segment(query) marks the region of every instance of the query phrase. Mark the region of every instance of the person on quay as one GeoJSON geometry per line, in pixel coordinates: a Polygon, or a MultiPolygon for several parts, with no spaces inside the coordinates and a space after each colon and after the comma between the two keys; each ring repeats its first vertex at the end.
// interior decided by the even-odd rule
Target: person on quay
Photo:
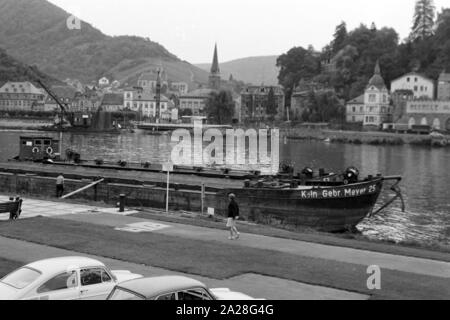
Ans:
{"type": "Polygon", "coordinates": [[[228,213],[227,226],[230,230],[230,235],[229,240],[235,240],[239,239],[240,235],[238,231],[236,226],[236,222],[239,218],[239,207],[236,201],[236,196],[233,194],[229,194],[229,200],[230,200],[228,208],[228,213]]]}
{"type": "Polygon", "coordinates": [[[64,192],[64,177],[62,173],[56,178],[56,196],[57,198],[61,198],[63,196],[64,192]]]}

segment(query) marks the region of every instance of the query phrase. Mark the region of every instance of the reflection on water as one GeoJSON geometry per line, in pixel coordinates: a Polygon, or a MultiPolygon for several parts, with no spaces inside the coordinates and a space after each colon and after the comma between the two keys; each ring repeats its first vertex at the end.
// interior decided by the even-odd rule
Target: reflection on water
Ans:
{"type": "MultiPolygon", "coordinates": [[[[397,241],[418,241],[422,242],[435,241],[450,245],[450,150],[408,146],[379,146],[336,144],[328,144],[320,142],[298,141],[288,141],[287,144],[280,143],[280,151],[281,161],[288,161],[295,164],[297,171],[307,166],[317,169],[324,168],[330,171],[339,172],[352,165],[360,169],[362,175],[382,173],[384,175],[402,175],[404,179],[401,185],[408,210],[403,214],[399,201],[379,215],[361,223],[359,228],[366,235],[381,239],[397,241]]],[[[169,159],[174,145],[170,140],[170,136],[156,136],[137,133],[120,135],[88,134],[65,134],[64,144],[81,153],[83,159],[91,159],[100,158],[117,161],[163,163],[169,159]]],[[[19,136],[28,134],[23,132],[0,131],[0,161],[4,161],[17,155],[19,136]]],[[[391,193],[387,190],[379,200],[388,200],[391,193]]],[[[44,134],[53,135],[56,139],[57,134],[44,134]]]]}

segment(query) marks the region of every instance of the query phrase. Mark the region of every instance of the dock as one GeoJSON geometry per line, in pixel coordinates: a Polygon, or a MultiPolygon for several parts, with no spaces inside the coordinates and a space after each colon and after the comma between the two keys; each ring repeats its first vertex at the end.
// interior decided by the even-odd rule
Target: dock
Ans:
{"type": "MultiPolygon", "coordinates": [[[[193,123],[183,124],[171,124],[149,123],[142,123],[137,126],[140,130],[154,131],[159,132],[168,132],[178,130],[178,129],[193,130],[195,126],[193,123]]],[[[233,127],[228,125],[209,125],[206,124],[202,125],[203,130],[214,129],[224,130],[229,129],[233,129],[233,127]]]]}

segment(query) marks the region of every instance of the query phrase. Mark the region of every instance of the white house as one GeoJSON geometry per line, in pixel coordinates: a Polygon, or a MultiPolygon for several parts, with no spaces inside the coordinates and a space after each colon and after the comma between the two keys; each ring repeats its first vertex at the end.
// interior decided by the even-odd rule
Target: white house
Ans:
{"type": "MultiPolygon", "coordinates": [[[[156,97],[153,93],[139,89],[128,89],[124,91],[124,109],[133,111],[141,113],[143,117],[155,118],[159,118],[161,119],[167,117],[167,113],[169,110],[169,99],[161,94],[160,103],[160,107],[158,111],[156,107],[157,101],[156,97]]],[[[171,116],[169,114],[169,119],[171,116]]]]}
{"type": "Polygon", "coordinates": [[[8,82],[3,85],[0,89],[0,110],[5,111],[42,111],[44,110],[46,94],[40,89],[35,86],[30,82],[26,81],[27,82],[8,82]]]}
{"type": "Polygon", "coordinates": [[[364,122],[365,114],[365,109],[364,100],[365,96],[364,94],[348,102],[346,106],[346,121],[350,123],[362,123],[364,122]]]}
{"type": "Polygon", "coordinates": [[[108,86],[110,83],[109,79],[105,77],[101,78],[99,81],[99,85],[102,86],[108,86]]]}
{"type": "Polygon", "coordinates": [[[348,102],[346,108],[346,114],[347,122],[362,122],[364,126],[379,127],[384,123],[391,122],[392,120],[392,108],[390,104],[390,97],[389,92],[381,75],[379,63],[377,62],[374,73],[367,86],[364,94],[348,102]]]}
{"type": "Polygon", "coordinates": [[[412,72],[392,81],[391,84],[391,93],[400,90],[411,90],[414,94],[414,98],[417,99],[423,98],[430,99],[434,99],[435,85],[434,81],[418,73],[412,72]]]}
{"type": "Polygon", "coordinates": [[[378,127],[384,123],[391,121],[392,115],[392,109],[390,105],[390,101],[389,92],[381,75],[380,67],[378,61],[375,68],[374,76],[370,80],[368,85],[366,88],[364,96],[365,113],[363,122],[364,126],[376,126],[378,127]]]}

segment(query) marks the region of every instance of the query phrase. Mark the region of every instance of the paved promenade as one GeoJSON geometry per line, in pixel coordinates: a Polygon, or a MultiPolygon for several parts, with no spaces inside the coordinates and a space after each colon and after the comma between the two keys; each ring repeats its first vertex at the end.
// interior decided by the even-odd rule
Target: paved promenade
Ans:
{"type": "MultiPolygon", "coordinates": [[[[353,249],[292,240],[269,237],[251,234],[242,234],[239,241],[229,241],[227,232],[221,230],[136,218],[118,213],[116,208],[109,209],[37,200],[26,200],[22,218],[29,218],[41,215],[48,217],[111,227],[122,232],[148,232],[204,241],[218,241],[228,246],[242,246],[259,249],[267,249],[298,256],[321,259],[330,261],[367,267],[376,265],[385,270],[442,279],[442,281],[450,281],[450,263],[446,262],[353,249]]],[[[227,287],[244,292],[252,296],[271,299],[368,299],[367,295],[280,279],[253,274],[246,274],[222,281],[194,276],[211,286],[227,287]]],[[[83,254],[10,239],[0,238],[0,257],[23,262],[29,262],[39,259],[65,255],[86,255],[83,254]]],[[[174,274],[170,271],[103,258],[98,258],[114,268],[125,268],[148,276],[174,274]]],[[[450,295],[450,292],[444,292],[443,295],[450,295]]],[[[329,271],[338,274],[335,269],[329,271]]],[[[0,195],[0,201],[5,200],[0,195]]]]}

